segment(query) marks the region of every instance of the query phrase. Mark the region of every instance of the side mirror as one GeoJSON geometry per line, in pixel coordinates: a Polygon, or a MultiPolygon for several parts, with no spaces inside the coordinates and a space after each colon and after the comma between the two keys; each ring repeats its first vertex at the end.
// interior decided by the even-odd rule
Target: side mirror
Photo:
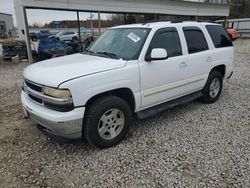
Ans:
{"type": "Polygon", "coordinates": [[[152,50],[150,56],[151,57],[146,57],[146,61],[153,61],[160,60],[164,60],[168,58],[168,55],[166,50],[162,48],[155,48],[153,49],[152,50]]]}

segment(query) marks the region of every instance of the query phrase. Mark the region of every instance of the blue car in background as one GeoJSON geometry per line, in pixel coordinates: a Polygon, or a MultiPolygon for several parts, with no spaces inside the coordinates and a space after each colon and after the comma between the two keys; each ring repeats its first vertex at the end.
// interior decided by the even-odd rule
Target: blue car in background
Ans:
{"type": "Polygon", "coordinates": [[[51,35],[49,31],[47,30],[42,30],[44,31],[33,32],[29,33],[29,35],[32,41],[35,41],[40,40],[46,38],[47,38],[51,35]]]}
{"type": "Polygon", "coordinates": [[[52,36],[51,36],[47,38],[45,38],[40,40],[38,47],[38,60],[43,60],[66,55],[74,53],[72,47],[65,43],[60,42],[56,37],[52,36]]]}
{"type": "Polygon", "coordinates": [[[46,38],[50,36],[50,32],[47,30],[42,30],[44,31],[40,31],[36,33],[36,38],[38,39],[42,39],[46,38]]]}

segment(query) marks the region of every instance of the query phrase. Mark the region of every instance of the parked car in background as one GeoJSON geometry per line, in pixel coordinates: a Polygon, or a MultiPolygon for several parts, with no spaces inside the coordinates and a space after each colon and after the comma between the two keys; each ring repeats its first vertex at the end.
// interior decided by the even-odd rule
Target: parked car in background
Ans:
{"type": "Polygon", "coordinates": [[[77,32],[69,31],[62,31],[64,32],[60,32],[55,35],[56,37],[57,38],[61,41],[69,41],[78,40],[79,37],[77,32]]]}
{"type": "Polygon", "coordinates": [[[42,30],[44,31],[40,31],[35,33],[36,37],[36,39],[43,39],[49,37],[51,35],[49,31],[47,30],[42,30]]]}
{"type": "Polygon", "coordinates": [[[238,37],[238,32],[233,28],[227,28],[227,31],[230,37],[233,41],[237,39],[238,37]]]}
{"type": "Polygon", "coordinates": [[[224,79],[229,79],[233,73],[233,55],[234,50],[232,42],[224,28],[218,24],[201,22],[156,22],[158,23],[139,24],[118,26],[107,30],[88,48],[86,52],[44,61],[31,65],[24,70],[24,80],[21,97],[25,115],[37,123],[37,127],[45,134],[54,138],[66,139],[78,139],[83,137],[88,143],[96,147],[103,148],[114,146],[123,140],[129,131],[134,113],[140,118],[149,117],[174,106],[192,101],[199,98],[203,102],[208,104],[216,102],[221,95],[224,79]]]}
{"type": "Polygon", "coordinates": [[[38,60],[43,60],[52,58],[66,55],[74,53],[73,52],[72,47],[71,47],[65,43],[60,42],[57,38],[53,37],[49,37],[47,38],[41,39],[38,46],[38,60]]]}

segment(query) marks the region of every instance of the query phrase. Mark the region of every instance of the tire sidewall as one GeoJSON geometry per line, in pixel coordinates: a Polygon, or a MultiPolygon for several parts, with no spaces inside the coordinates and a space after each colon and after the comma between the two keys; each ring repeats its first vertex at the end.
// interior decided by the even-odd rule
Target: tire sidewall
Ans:
{"type": "Polygon", "coordinates": [[[117,144],[122,140],[124,139],[127,134],[129,130],[132,119],[132,116],[130,108],[124,100],[120,99],[116,99],[114,98],[111,103],[101,103],[98,105],[98,109],[95,114],[90,114],[84,122],[84,126],[86,126],[85,131],[88,131],[83,134],[87,135],[87,139],[90,144],[100,148],[104,148],[116,145],[117,144]],[[100,119],[104,113],[111,109],[115,109],[114,108],[118,109],[123,112],[125,122],[123,127],[120,133],[114,138],[109,140],[103,139],[100,135],[98,131],[98,126],[100,119]]]}
{"type": "Polygon", "coordinates": [[[223,86],[223,77],[220,72],[216,71],[213,71],[209,76],[206,84],[202,92],[204,96],[204,98],[203,96],[205,102],[210,103],[215,103],[213,102],[217,101],[221,94],[223,86]],[[210,88],[212,81],[216,78],[218,78],[220,82],[220,88],[218,94],[217,93],[216,97],[211,97],[210,94],[210,88]]]}

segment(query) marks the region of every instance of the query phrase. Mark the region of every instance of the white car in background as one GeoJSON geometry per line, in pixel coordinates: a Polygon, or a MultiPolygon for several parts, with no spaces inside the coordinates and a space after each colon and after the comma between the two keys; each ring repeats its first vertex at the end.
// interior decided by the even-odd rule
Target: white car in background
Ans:
{"type": "Polygon", "coordinates": [[[60,32],[55,35],[58,40],[63,41],[71,41],[78,40],[79,37],[77,32],[71,31],[62,31],[64,32],[60,32]]]}

